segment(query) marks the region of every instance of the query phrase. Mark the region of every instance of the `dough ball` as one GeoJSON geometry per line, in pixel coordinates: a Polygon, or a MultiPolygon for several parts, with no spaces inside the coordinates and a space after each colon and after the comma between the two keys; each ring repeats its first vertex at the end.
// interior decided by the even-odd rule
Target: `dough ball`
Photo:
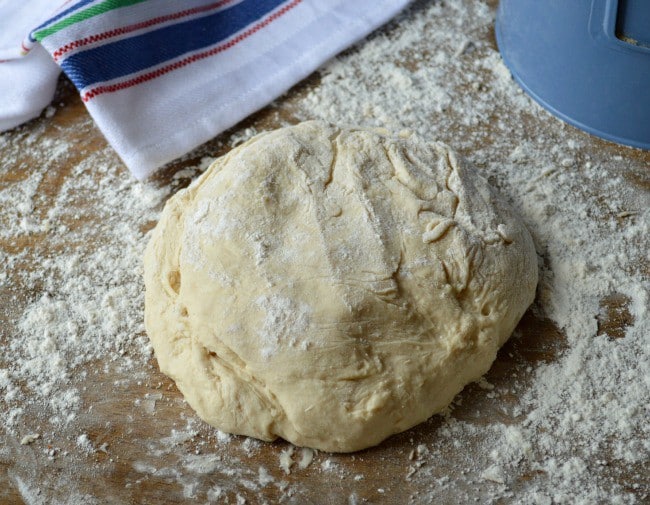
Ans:
{"type": "Polygon", "coordinates": [[[192,186],[169,199],[145,253],[146,324],[161,370],[172,378],[201,418],[221,430],[269,441],[279,436],[297,445],[338,452],[356,451],[377,444],[390,435],[408,429],[445,408],[464,386],[484,375],[534,297],[537,280],[536,254],[528,231],[482,177],[461,165],[447,146],[362,128],[342,128],[315,120],[257,136],[216,161],[192,186]]]}

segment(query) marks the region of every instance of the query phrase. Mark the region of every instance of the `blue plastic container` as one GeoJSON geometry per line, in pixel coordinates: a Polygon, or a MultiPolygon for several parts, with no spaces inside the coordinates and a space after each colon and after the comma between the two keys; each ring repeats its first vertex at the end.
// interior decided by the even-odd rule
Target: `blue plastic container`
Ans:
{"type": "Polygon", "coordinates": [[[497,42],[503,59],[518,83],[540,104],[561,119],[590,133],[618,143],[650,150],[650,0],[500,0],[496,24],[497,42]]]}

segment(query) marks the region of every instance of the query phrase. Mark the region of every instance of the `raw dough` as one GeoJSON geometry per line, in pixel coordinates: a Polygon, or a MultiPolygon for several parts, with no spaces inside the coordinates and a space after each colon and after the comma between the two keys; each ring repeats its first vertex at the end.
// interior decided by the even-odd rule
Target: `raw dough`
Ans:
{"type": "Polygon", "coordinates": [[[146,324],[161,370],[174,379],[188,402],[205,421],[224,431],[269,440],[281,437],[297,445],[342,453],[366,448],[415,425],[443,409],[466,384],[482,376],[534,297],[537,280],[536,253],[529,233],[480,175],[461,166],[447,146],[376,130],[342,128],[314,121],[259,135],[215,162],[192,186],[169,199],[145,253],[146,324]]]}

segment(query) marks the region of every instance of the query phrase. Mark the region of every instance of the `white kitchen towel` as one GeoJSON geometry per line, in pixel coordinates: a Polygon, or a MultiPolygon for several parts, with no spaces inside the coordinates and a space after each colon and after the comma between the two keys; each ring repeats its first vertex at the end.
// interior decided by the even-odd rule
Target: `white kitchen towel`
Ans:
{"type": "Polygon", "coordinates": [[[28,56],[22,43],[31,30],[49,16],[53,11],[52,0],[30,0],[22,3],[10,0],[0,0],[0,131],[10,129],[35,117],[51,102],[60,70],[51,57],[42,47],[37,47],[28,56]]]}
{"type": "MultiPolygon", "coordinates": [[[[66,3],[46,21],[37,26],[23,43],[24,50],[32,50],[24,59],[0,62],[0,127],[6,124],[4,96],[12,82],[2,76],[8,66],[31,58],[34,65],[42,65],[34,55],[41,44],[77,87],[91,115],[110,143],[136,177],[145,178],[162,165],[186,153],[270,102],[333,56],[394,16],[409,0],[163,0],[79,0],[66,3]]],[[[44,72],[54,73],[43,64],[44,72]]]]}

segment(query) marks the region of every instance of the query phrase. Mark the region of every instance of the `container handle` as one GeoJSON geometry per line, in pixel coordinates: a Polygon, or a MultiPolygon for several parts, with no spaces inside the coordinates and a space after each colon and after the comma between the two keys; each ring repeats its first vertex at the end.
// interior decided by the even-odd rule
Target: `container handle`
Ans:
{"type": "Polygon", "coordinates": [[[592,0],[592,6],[589,21],[589,31],[592,38],[599,44],[608,46],[611,49],[628,53],[642,53],[650,55],[650,47],[638,44],[630,38],[621,39],[617,34],[617,27],[619,12],[619,6],[628,7],[627,0],[592,0]]]}

